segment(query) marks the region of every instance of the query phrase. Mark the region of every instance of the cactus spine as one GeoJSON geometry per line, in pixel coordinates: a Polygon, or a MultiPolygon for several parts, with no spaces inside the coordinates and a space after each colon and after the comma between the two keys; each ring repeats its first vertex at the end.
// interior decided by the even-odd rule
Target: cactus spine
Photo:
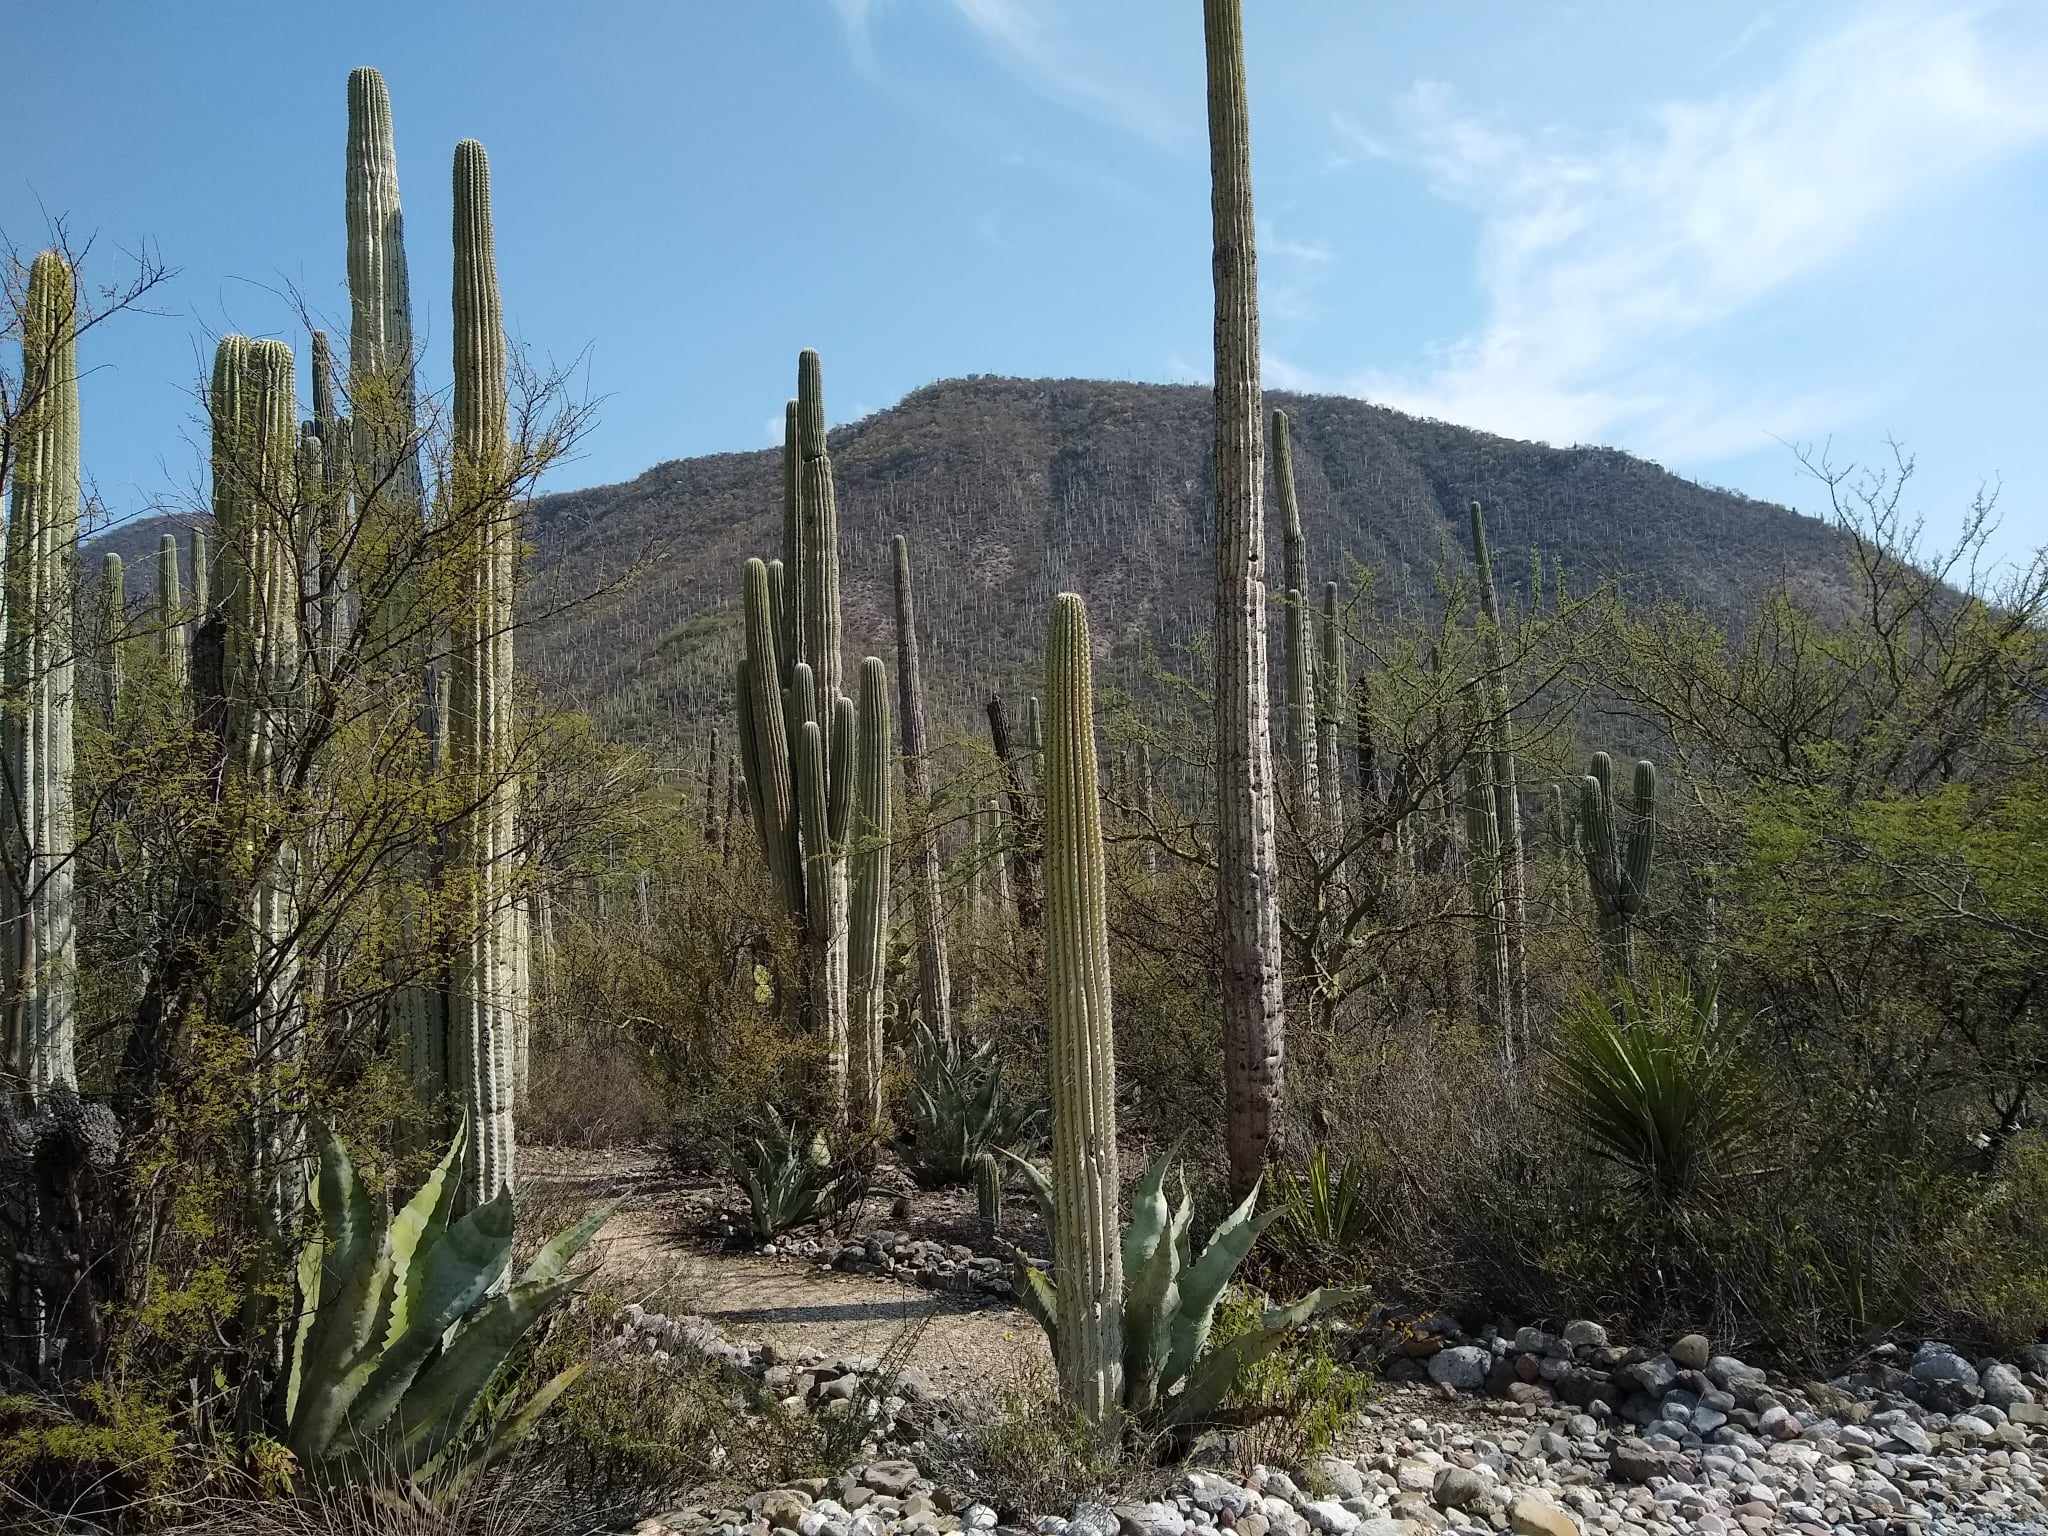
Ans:
{"type": "Polygon", "coordinates": [[[1580,838],[1603,951],[1604,969],[1610,981],[1636,978],[1636,929],[1647,898],[1655,843],[1657,776],[1653,763],[1640,759],[1634,766],[1632,804],[1624,811],[1617,807],[1612,783],[1613,765],[1608,753],[1594,753],[1590,772],[1580,784],[1580,838]]]}
{"type": "Polygon", "coordinates": [[[1203,0],[1211,161],[1214,298],[1214,477],[1216,501],[1216,684],[1219,932],[1222,938],[1224,1038],[1230,1186],[1235,1199],[1251,1193],[1263,1171],[1283,1092],[1286,1019],[1282,971],[1266,647],[1262,402],[1259,365],[1256,254],[1241,0],[1203,0]]]}
{"type": "Polygon", "coordinates": [[[1285,637],[1286,695],[1283,740],[1305,826],[1317,826],[1319,785],[1317,678],[1311,628],[1313,620],[1307,605],[1306,543],[1299,516],[1288,416],[1277,408],[1271,414],[1274,475],[1282,510],[1285,591],[1283,620],[1285,637]]]}
{"type": "Polygon", "coordinates": [[[1503,1025],[1507,1057],[1513,1060],[1516,1037],[1527,1038],[1528,1026],[1526,939],[1526,884],[1518,782],[1500,608],[1494,584],[1481,504],[1474,500],[1470,511],[1481,611],[1479,631],[1482,659],[1487,670],[1488,753],[1500,858],[1500,880],[1507,980],[1503,1025]]]}
{"type": "Polygon", "coordinates": [[[944,918],[941,865],[936,834],[932,825],[934,811],[927,758],[927,726],[907,540],[900,534],[893,537],[893,555],[897,665],[905,785],[915,829],[913,900],[918,941],[920,1010],[926,1026],[942,1039],[951,1035],[951,988],[944,918]]]}
{"type": "Polygon", "coordinates": [[[80,423],[76,345],[78,311],[74,274],[59,253],[45,250],[32,262],[22,318],[22,407],[17,418],[11,513],[5,536],[5,649],[0,654],[0,683],[9,698],[0,732],[12,803],[4,819],[9,877],[0,882],[0,975],[5,979],[6,1069],[18,1076],[36,1101],[58,1087],[75,1087],[76,981],[72,786],[74,703],[72,591],[80,524],[80,423]]]}
{"type": "Polygon", "coordinates": [[[456,878],[451,882],[466,901],[450,969],[447,1054],[454,1088],[467,1121],[465,1199],[484,1204],[515,1183],[514,1096],[518,1039],[526,1015],[524,937],[512,877],[518,839],[518,780],[512,771],[513,601],[519,526],[509,499],[505,341],[494,251],[488,158],[482,145],[466,139],[455,148],[453,168],[454,454],[446,515],[448,531],[459,541],[459,596],[450,627],[448,701],[441,725],[453,787],[465,810],[455,836],[456,878]]]}
{"type": "Polygon", "coordinates": [[[1102,1422],[1117,1412],[1122,1396],[1123,1281],[1118,1214],[1120,1177],[1116,1139],[1114,1034],[1106,920],[1106,879],[1100,821],[1087,614],[1079,596],[1061,593],[1054,603],[1046,646],[1046,691],[1051,716],[1046,765],[1046,943],[1052,1101],[1054,1233],[1058,1288],[1057,1365],[1062,1394],[1092,1421],[1102,1422]]]}
{"type": "Polygon", "coordinates": [[[852,989],[851,1028],[858,1101],[870,1124],[879,1123],[882,1112],[886,1002],[885,965],[890,893],[891,776],[890,711],[886,671],[879,657],[865,657],[860,674],[851,835],[850,985],[852,989]]]}

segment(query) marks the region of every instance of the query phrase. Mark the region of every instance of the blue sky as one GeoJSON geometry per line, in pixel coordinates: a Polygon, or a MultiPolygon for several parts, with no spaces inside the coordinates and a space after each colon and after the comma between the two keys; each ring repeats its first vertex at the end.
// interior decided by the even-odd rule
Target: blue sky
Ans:
{"type": "MultiPolygon", "coordinates": [[[[756,3],[294,5],[80,0],[14,18],[8,142],[0,153],[0,231],[32,250],[50,213],[98,239],[97,277],[145,238],[179,271],[157,309],[90,337],[85,395],[87,467],[118,514],[197,484],[192,385],[217,333],[295,334],[290,287],[342,328],[344,79],[355,64],[378,65],[392,88],[416,304],[433,380],[447,375],[449,155],[464,135],[491,149],[507,319],[537,359],[581,360],[600,422],[557,485],[624,479],[656,460],[777,440],[799,346],[821,348],[834,419],[864,415],[934,378],[974,372],[1199,381],[1209,367],[1209,244],[1199,5],[1190,0],[763,0],[756,3]]],[[[2048,8],[2038,4],[1408,5],[1252,0],[1248,27],[1268,386],[1347,392],[1510,435],[1620,446],[1715,482],[1816,510],[1782,441],[1833,440],[1838,458],[1870,458],[1895,433],[1918,455],[1915,507],[1945,531],[1981,480],[2003,482],[2003,557],[2048,543],[2048,316],[2039,273],[2048,231],[2048,8]]]]}

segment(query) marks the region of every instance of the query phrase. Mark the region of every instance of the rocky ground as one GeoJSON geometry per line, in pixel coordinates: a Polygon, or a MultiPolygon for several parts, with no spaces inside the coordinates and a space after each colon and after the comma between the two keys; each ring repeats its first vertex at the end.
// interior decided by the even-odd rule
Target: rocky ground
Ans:
{"type": "Polygon", "coordinates": [[[1688,1536],[1952,1536],[2048,1536],[2048,1345],[2035,1345],[2015,1361],[1973,1360],[1935,1340],[1909,1350],[1887,1344],[1828,1381],[1786,1379],[1740,1361],[1693,1334],[1661,1350],[1613,1343],[1595,1322],[1464,1335],[1448,1317],[1382,1311],[1347,1341],[1386,1383],[1333,1452],[1296,1475],[1260,1467],[1246,1475],[1198,1461],[1141,1502],[1047,1511],[998,1511],[967,1488],[928,1481],[918,1463],[957,1465],[929,1453],[987,1400],[990,1380],[1044,1354],[1037,1331],[1007,1303],[949,1207],[938,1234],[919,1230],[914,1206],[884,1206],[867,1232],[779,1245],[776,1254],[703,1251],[720,1202],[699,1194],[688,1221],[642,1191],[626,1214],[633,1240],[606,1260],[624,1274],[651,1273],[655,1249],[701,1281],[675,1292],[755,1304],[701,1307],[693,1318],[630,1308],[616,1348],[708,1352],[745,1372],[789,1407],[867,1420],[872,1456],[841,1478],[761,1491],[731,1504],[687,1506],[641,1524],[636,1535],[847,1536],[997,1531],[1004,1536],[1484,1536],[1688,1536]],[[950,1327],[936,1348],[893,1349],[907,1316],[930,1314],[950,1327]],[[820,1306],[760,1307],[764,1277],[820,1306]],[[724,1269],[752,1266],[735,1286],[700,1283],[724,1269]],[[877,1322],[849,1335],[847,1317],[871,1311],[877,1322]]]}

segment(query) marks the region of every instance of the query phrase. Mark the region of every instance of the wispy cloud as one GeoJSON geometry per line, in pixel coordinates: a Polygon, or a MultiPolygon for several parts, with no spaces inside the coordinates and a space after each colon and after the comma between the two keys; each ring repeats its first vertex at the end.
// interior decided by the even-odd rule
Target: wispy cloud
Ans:
{"type": "MultiPolygon", "coordinates": [[[[1744,92],[1666,103],[1627,130],[1593,142],[1502,121],[1470,110],[1447,85],[1424,81],[1407,93],[1387,155],[1421,170],[1436,193],[1476,214],[1485,323],[1414,373],[1360,372],[1312,379],[1279,358],[1268,362],[1275,379],[1369,394],[1408,410],[1553,442],[1616,440],[1665,457],[1705,459],[1759,446],[1768,433],[1797,436],[1872,406],[1866,385],[1794,380],[1777,395],[1686,362],[1684,342],[1839,264],[1852,249],[1957,176],[2048,139],[2048,42],[1989,35],[1996,13],[1925,5],[1871,12],[1795,51],[1775,77],[1744,92]]],[[[1342,120],[1332,124],[1341,153],[1379,154],[1380,141],[1342,120]]]]}
{"type": "Polygon", "coordinates": [[[1015,73],[1045,94],[1130,130],[1158,144],[1175,144],[1188,137],[1189,123],[1150,88],[1119,67],[1115,58],[1098,56],[1075,41],[1068,29],[1062,26],[1053,0],[951,0],[952,7],[1015,73]]]}

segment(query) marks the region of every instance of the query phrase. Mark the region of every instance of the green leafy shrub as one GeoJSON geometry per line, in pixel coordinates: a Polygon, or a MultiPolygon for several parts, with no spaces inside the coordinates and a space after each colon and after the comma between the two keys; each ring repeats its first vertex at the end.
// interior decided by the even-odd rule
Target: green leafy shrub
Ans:
{"type": "Polygon", "coordinates": [[[179,1446],[170,1405],[129,1390],[98,1381],[87,1386],[73,1404],[30,1394],[0,1396],[0,1528],[35,1511],[63,1511],[76,1520],[87,1521],[122,1511],[146,1514],[171,1491],[178,1469],[179,1446]]]}
{"type": "Polygon", "coordinates": [[[1370,1232],[1370,1218],[1366,1200],[1367,1168],[1361,1159],[1348,1160],[1333,1179],[1329,1149],[1320,1145],[1313,1149],[1298,1175],[1282,1163],[1271,1172],[1272,1206],[1279,1213],[1272,1229],[1272,1244],[1287,1262],[1297,1267],[1323,1269],[1354,1263],[1370,1232]]]}
{"type": "MultiPolygon", "coordinates": [[[[1235,1446],[1241,1468],[1248,1472],[1253,1465],[1280,1465],[1304,1472],[1316,1457],[1328,1451],[1365,1401],[1372,1385],[1369,1375],[1336,1359],[1327,1327],[1310,1325],[1289,1336],[1279,1347],[1247,1368],[1236,1395],[1244,1410],[1244,1425],[1235,1446]]],[[[1264,1311],[1257,1297],[1244,1290],[1227,1294],[1217,1313],[1215,1336],[1220,1345],[1257,1330],[1264,1311]]]]}
{"type": "Polygon", "coordinates": [[[1021,1151],[1035,1138],[1043,1121],[1043,1109],[1023,1102],[1006,1084],[1003,1059],[997,1055],[993,1038],[973,1047],[956,1036],[940,1036],[920,1022],[911,1049],[912,1079],[906,1099],[910,1123],[910,1167],[921,1184],[931,1187],[969,1182],[984,1155],[1000,1150],[1021,1151]]]}

